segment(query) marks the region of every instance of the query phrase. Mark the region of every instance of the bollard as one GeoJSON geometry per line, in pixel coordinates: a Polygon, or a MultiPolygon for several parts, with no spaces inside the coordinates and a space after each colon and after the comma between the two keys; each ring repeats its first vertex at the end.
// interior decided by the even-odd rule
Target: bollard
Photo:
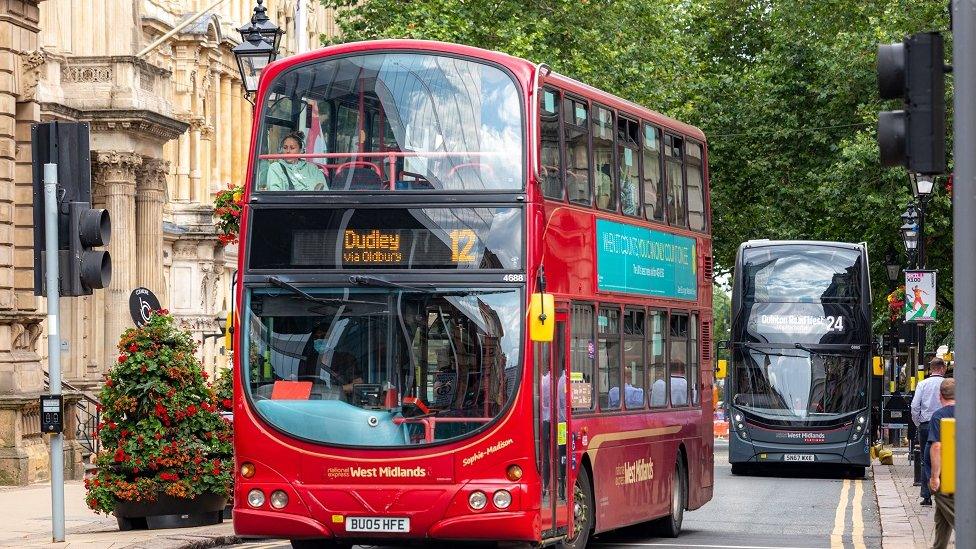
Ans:
{"type": "Polygon", "coordinates": [[[947,495],[951,495],[955,493],[956,481],[956,451],[955,418],[944,418],[940,420],[941,432],[941,459],[940,492],[947,495]]]}

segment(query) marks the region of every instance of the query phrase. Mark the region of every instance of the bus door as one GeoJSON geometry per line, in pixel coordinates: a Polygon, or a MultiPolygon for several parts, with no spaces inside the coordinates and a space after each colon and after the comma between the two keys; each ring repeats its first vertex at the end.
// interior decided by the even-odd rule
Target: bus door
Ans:
{"type": "Polygon", "coordinates": [[[568,337],[568,313],[560,309],[556,314],[556,322],[553,343],[540,344],[538,367],[540,398],[539,430],[540,434],[540,456],[542,480],[542,498],[541,511],[543,539],[563,535],[568,531],[570,508],[567,498],[567,474],[569,463],[567,452],[567,434],[569,430],[567,422],[568,398],[568,337]]]}

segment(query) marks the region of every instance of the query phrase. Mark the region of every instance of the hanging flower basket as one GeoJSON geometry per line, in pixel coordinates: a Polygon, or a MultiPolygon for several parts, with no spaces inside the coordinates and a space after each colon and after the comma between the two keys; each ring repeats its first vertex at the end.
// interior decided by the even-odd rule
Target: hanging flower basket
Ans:
{"type": "Polygon", "coordinates": [[[147,325],[126,330],[120,340],[118,361],[108,372],[99,396],[103,411],[96,433],[103,449],[96,457],[97,473],[85,480],[87,505],[95,511],[116,514],[120,529],[184,527],[218,523],[228,495],[232,472],[232,431],[229,423],[219,415],[217,396],[207,382],[207,377],[195,355],[196,344],[189,333],[175,326],[173,317],[164,310],[153,312],[147,325]]]}
{"type": "Polygon", "coordinates": [[[224,246],[238,242],[240,227],[240,218],[242,214],[243,186],[232,186],[227,189],[217,193],[214,200],[214,211],[215,225],[219,240],[224,246]]]}
{"type": "Polygon", "coordinates": [[[898,322],[904,318],[904,311],[906,295],[905,292],[905,286],[901,285],[893,291],[887,296],[887,300],[890,320],[893,322],[898,322]]]}

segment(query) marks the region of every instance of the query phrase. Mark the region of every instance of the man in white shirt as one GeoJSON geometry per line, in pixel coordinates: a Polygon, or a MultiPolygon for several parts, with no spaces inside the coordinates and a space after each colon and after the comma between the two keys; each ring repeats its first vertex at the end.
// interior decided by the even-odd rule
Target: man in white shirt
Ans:
{"type": "MultiPolygon", "coordinates": [[[[929,363],[929,377],[920,382],[916,387],[911,406],[912,418],[917,427],[919,448],[923,450],[921,454],[921,479],[928,479],[930,474],[930,458],[924,450],[928,439],[929,423],[933,413],[942,407],[940,400],[940,388],[946,369],[945,362],[941,358],[935,357],[929,363]]],[[[921,505],[932,506],[931,493],[928,483],[923,481],[921,485],[920,494],[922,498],[921,505]]]]}

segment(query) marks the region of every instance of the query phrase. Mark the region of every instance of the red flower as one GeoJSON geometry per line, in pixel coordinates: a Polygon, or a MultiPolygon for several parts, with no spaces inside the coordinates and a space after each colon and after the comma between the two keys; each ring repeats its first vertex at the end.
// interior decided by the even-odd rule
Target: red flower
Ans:
{"type": "Polygon", "coordinates": [[[118,362],[120,363],[124,363],[127,359],[127,355],[123,354],[120,354],[118,358],[118,362]]]}
{"type": "Polygon", "coordinates": [[[204,380],[208,379],[208,374],[206,371],[202,371],[201,374],[204,380]]]}
{"type": "Polygon", "coordinates": [[[233,404],[231,399],[223,399],[222,402],[222,406],[226,409],[231,409],[233,404]]]}
{"type": "Polygon", "coordinates": [[[133,343],[128,346],[128,350],[131,352],[137,352],[139,348],[137,344],[135,343],[133,343]]]}
{"type": "Polygon", "coordinates": [[[114,456],[114,461],[120,463],[125,461],[128,456],[122,448],[118,448],[114,456]]]}
{"type": "Polygon", "coordinates": [[[107,376],[105,383],[105,385],[109,387],[113,387],[114,386],[114,382],[112,378],[108,377],[107,376]]]}

